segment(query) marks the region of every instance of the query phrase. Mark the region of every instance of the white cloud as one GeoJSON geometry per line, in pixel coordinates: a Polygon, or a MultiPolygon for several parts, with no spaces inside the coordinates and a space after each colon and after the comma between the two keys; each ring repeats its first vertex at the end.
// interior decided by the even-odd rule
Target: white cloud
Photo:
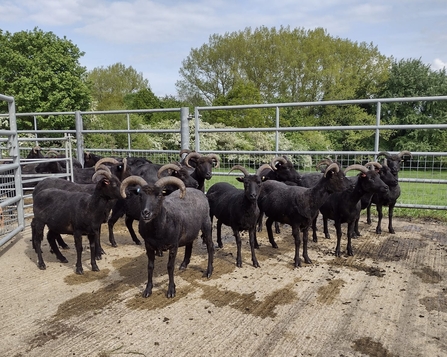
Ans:
{"type": "Polygon", "coordinates": [[[445,68],[447,68],[447,63],[442,61],[441,59],[437,58],[432,62],[431,68],[434,70],[439,70],[445,68]]]}

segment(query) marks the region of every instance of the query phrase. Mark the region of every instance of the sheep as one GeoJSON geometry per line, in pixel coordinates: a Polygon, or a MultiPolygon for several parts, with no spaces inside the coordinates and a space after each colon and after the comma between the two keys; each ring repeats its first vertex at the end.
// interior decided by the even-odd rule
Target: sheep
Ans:
{"type": "Polygon", "coordinates": [[[218,169],[220,160],[217,155],[213,154],[203,155],[197,152],[184,149],[179,152],[181,157],[184,153],[188,153],[180,164],[187,167],[191,170],[190,174],[198,183],[198,189],[204,192],[205,190],[205,180],[211,179],[213,166],[218,169]]]}
{"type": "Polygon", "coordinates": [[[274,248],[278,247],[273,238],[272,223],[276,221],[289,224],[292,228],[292,232],[295,242],[295,253],[294,262],[296,268],[302,265],[299,256],[300,244],[300,231],[303,231],[303,256],[306,264],[311,264],[312,262],[309,258],[307,250],[308,238],[308,230],[317,214],[319,209],[330,195],[334,192],[340,192],[349,187],[350,183],[343,172],[335,162],[327,167],[322,177],[314,187],[310,188],[306,188],[299,186],[289,186],[283,183],[277,181],[269,180],[263,183],[263,188],[258,199],[258,204],[261,211],[265,213],[268,218],[266,224],[269,240],[274,248]]]}
{"type": "Polygon", "coordinates": [[[360,215],[361,207],[361,197],[368,193],[384,193],[388,192],[388,187],[380,178],[379,174],[374,170],[369,170],[364,166],[355,164],[349,166],[344,170],[345,174],[351,170],[358,170],[362,172],[356,178],[356,183],[354,187],[345,190],[341,192],[336,192],[330,195],[329,197],[319,209],[323,217],[323,221],[325,238],[329,239],[330,237],[328,230],[328,219],[334,220],[337,236],[337,243],[335,251],[335,256],[340,257],[340,248],[342,232],[341,229],[341,223],[348,223],[347,236],[347,255],[353,256],[352,243],[352,238],[355,237],[355,225],[360,215]]]}
{"type": "Polygon", "coordinates": [[[75,183],[86,184],[92,184],[92,177],[99,166],[106,164],[110,164],[110,169],[113,175],[117,176],[121,181],[125,178],[131,175],[130,167],[128,167],[126,158],[119,162],[116,158],[107,157],[101,159],[97,161],[94,167],[82,168],[74,167],[73,175],[75,183]]]}
{"type": "Polygon", "coordinates": [[[76,274],[83,274],[83,270],[81,258],[82,252],[82,235],[87,235],[89,240],[91,253],[91,264],[93,272],[99,270],[95,258],[95,242],[98,238],[100,227],[104,219],[104,211],[109,200],[120,198],[120,181],[106,170],[98,170],[91,180],[97,184],[93,194],[81,192],[71,192],[59,189],[49,188],[40,191],[33,195],[33,207],[34,217],[31,223],[33,247],[38,255],[38,267],[43,270],[47,268],[42,257],[41,244],[45,225],[51,233],[47,236],[51,247],[60,261],[66,261],[55,243],[55,234],[73,234],[77,253],[76,274]]]}
{"type": "Polygon", "coordinates": [[[93,167],[94,167],[97,162],[104,157],[92,153],[86,152],[83,153],[84,163],[84,168],[93,167]]]}
{"type": "Polygon", "coordinates": [[[383,156],[386,158],[384,164],[385,165],[389,167],[392,173],[396,176],[397,176],[400,169],[400,167],[403,156],[410,156],[411,158],[411,152],[409,151],[402,151],[397,154],[391,154],[385,151],[378,153],[377,158],[383,156]]]}
{"type": "Polygon", "coordinates": [[[217,241],[219,248],[223,247],[221,236],[221,226],[224,224],[231,227],[236,240],[237,250],[237,256],[236,263],[237,267],[242,267],[241,246],[241,238],[239,232],[243,230],[248,230],[253,266],[260,267],[255,254],[256,226],[259,214],[259,208],[257,204],[257,200],[261,189],[262,180],[260,174],[263,170],[271,168],[268,164],[264,164],[258,169],[256,174],[250,175],[246,169],[242,166],[238,165],[233,166],[230,172],[234,170],[240,170],[245,176],[235,178],[244,184],[244,189],[238,189],[229,183],[223,182],[216,183],[210,187],[206,194],[210,207],[210,211],[211,223],[214,215],[217,219],[217,241]]]}
{"type": "Polygon", "coordinates": [[[190,261],[193,243],[200,231],[207,247],[208,255],[208,265],[206,273],[207,278],[210,278],[213,270],[213,260],[214,248],[211,236],[211,225],[208,200],[202,191],[192,188],[186,188],[183,182],[175,177],[164,177],[153,183],[148,183],[142,178],[138,176],[131,176],[122,182],[120,190],[122,198],[126,198],[126,188],[130,185],[139,185],[139,189],[132,189],[140,196],[141,212],[139,220],[139,233],[144,238],[146,251],[148,258],[148,281],[142,297],[147,298],[152,294],[153,284],[152,280],[154,268],[155,251],[169,250],[169,258],[167,266],[169,281],[166,297],[171,298],[175,297],[176,292],[174,280],[174,268],[178,247],[185,246],[185,255],[179,269],[186,269],[190,261]],[[166,185],[178,185],[180,193],[175,192],[166,196],[162,193],[166,185]]]}
{"type": "MultiPolygon", "coordinates": [[[[141,242],[136,235],[132,225],[134,220],[138,220],[141,212],[138,196],[132,195],[132,194],[127,198],[118,200],[113,207],[111,215],[107,222],[108,223],[109,241],[112,247],[117,247],[117,244],[114,235],[113,229],[118,219],[126,214],[125,223],[133,241],[136,245],[141,245],[141,242]]],[[[171,176],[181,179],[187,187],[197,188],[198,184],[196,180],[191,177],[185,168],[172,163],[164,165],[149,164],[141,165],[138,170],[134,170],[139,174],[133,176],[141,176],[146,182],[153,183],[155,182],[169,171],[171,176]],[[158,169],[156,172],[156,176],[153,176],[153,170],[158,169]]],[[[169,194],[175,190],[174,186],[166,185],[164,194],[169,194]]]]}

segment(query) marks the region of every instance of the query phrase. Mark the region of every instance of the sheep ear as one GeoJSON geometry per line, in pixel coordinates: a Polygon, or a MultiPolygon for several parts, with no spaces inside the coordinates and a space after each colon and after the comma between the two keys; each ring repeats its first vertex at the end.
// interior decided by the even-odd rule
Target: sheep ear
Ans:
{"type": "Polygon", "coordinates": [[[366,177],[366,174],[364,173],[360,173],[361,178],[362,177],[366,177]]]}
{"type": "Polygon", "coordinates": [[[240,182],[244,182],[244,179],[241,177],[236,177],[236,180],[240,182]]]}

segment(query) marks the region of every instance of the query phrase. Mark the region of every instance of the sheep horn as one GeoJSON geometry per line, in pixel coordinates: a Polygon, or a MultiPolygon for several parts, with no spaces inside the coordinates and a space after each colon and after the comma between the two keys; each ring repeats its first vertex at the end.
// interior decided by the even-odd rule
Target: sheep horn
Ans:
{"type": "Polygon", "coordinates": [[[188,154],[193,151],[189,150],[190,149],[183,149],[181,150],[179,156],[180,154],[180,158],[183,154],[187,153],[185,154],[188,154]]]}
{"type": "Polygon", "coordinates": [[[41,149],[41,147],[39,146],[35,146],[34,148],[33,146],[32,152],[36,154],[38,150],[39,152],[41,149]]]}
{"type": "Polygon", "coordinates": [[[156,181],[154,185],[161,188],[165,187],[167,185],[172,184],[178,186],[181,192],[180,193],[180,199],[184,198],[186,192],[186,188],[185,185],[182,180],[172,176],[167,176],[169,177],[164,177],[156,181]]]}
{"type": "Polygon", "coordinates": [[[136,185],[145,186],[148,184],[147,183],[142,177],[134,175],[132,175],[123,180],[120,187],[120,193],[123,198],[126,198],[126,193],[125,191],[129,184],[130,185],[131,184],[136,185]]]}
{"type": "Polygon", "coordinates": [[[345,175],[348,171],[353,170],[358,170],[366,174],[369,170],[364,166],[359,164],[355,164],[348,166],[344,171],[345,175]]]}
{"type": "Polygon", "coordinates": [[[240,165],[236,165],[234,166],[230,169],[229,173],[234,170],[239,170],[245,175],[243,176],[248,176],[250,175],[248,171],[247,172],[246,168],[240,165]]]}
{"type": "Polygon", "coordinates": [[[379,169],[383,167],[382,166],[380,163],[376,162],[369,162],[364,165],[364,166],[368,168],[368,167],[373,166],[374,166],[379,169]]]}
{"type": "Polygon", "coordinates": [[[316,169],[318,172],[320,168],[320,166],[324,164],[329,165],[334,162],[329,158],[327,158],[323,160],[318,163],[317,162],[316,169]]]}
{"type": "Polygon", "coordinates": [[[59,155],[59,153],[57,151],[53,150],[49,150],[46,154],[47,158],[49,154],[51,154],[50,156],[54,157],[59,155]]]}
{"type": "Polygon", "coordinates": [[[256,174],[256,175],[260,176],[260,175],[264,169],[268,169],[272,171],[273,171],[272,167],[268,164],[264,164],[262,165],[257,169],[256,174]]]}
{"type": "Polygon", "coordinates": [[[96,182],[96,180],[100,175],[104,176],[108,179],[110,180],[112,177],[110,171],[100,169],[99,171],[98,169],[92,177],[92,182],[96,182]]]}
{"type": "Polygon", "coordinates": [[[333,163],[329,165],[326,169],[324,175],[325,178],[326,176],[326,175],[329,171],[334,170],[335,172],[339,172],[340,170],[340,169],[337,163],[333,163]]]}
{"type": "Polygon", "coordinates": [[[381,152],[380,151],[377,155],[377,157],[384,156],[389,159],[391,158],[391,157],[390,153],[389,153],[385,151],[381,152]]]}
{"type": "Polygon", "coordinates": [[[101,170],[103,170],[109,172],[111,175],[111,172],[108,166],[107,166],[103,164],[102,164],[100,165],[99,165],[96,171],[101,170]]]}
{"type": "Polygon", "coordinates": [[[162,178],[161,174],[165,171],[169,169],[176,171],[182,170],[181,169],[181,167],[177,165],[170,163],[172,164],[168,164],[161,166],[157,173],[157,176],[159,179],[162,178]]]}
{"type": "Polygon", "coordinates": [[[219,166],[220,161],[218,156],[215,154],[208,154],[207,157],[208,157],[215,161],[216,163],[215,167],[213,168],[218,168],[219,166]]]}
{"type": "Polygon", "coordinates": [[[412,156],[411,152],[407,151],[402,151],[398,154],[396,155],[400,158],[402,158],[402,157],[407,155],[411,157],[412,156]]]}
{"type": "Polygon", "coordinates": [[[106,157],[108,158],[103,158],[98,161],[95,165],[95,172],[99,166],[104,163],[118,164],[119,162],[119,161],[113,158],[112,158],[106,157]]]}
{"type": "Polygon", "coordinates": [[[277,156],[271,160],[270,165],[271,166],[273,170],[277,170],[276,165],[277,162],[280,162],[281,164],[285,164],[288,162],[283,157],[277,156]]]}
{"type": "Polygon", "coordinates": [[[188,154],[184,160],[186,166],[190,167],[190,168],[193,166],[189,165],[189,160],[192,158],[199,158],[203,156],[200,153],[193,151],[189,153],[188,154]]]}

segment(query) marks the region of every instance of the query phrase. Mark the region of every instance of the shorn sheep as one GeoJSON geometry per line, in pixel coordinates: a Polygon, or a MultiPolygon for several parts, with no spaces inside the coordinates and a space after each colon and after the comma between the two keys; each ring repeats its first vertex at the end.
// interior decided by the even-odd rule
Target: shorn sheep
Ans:
{"type": "Polygon", "coordinates": [[[167,267],[169,278],[167,297],[172,299],[176,293],[174,278],[174,268],[178,247],[185,246],[185,255],[179,269],[185,269],[189,264],[194,240],[198,237],[200,230],[208,252],[208,264],[206,275],[210,279],[213,269],[213,262],[214,248],[211,237],[211,225],[208,200],[202,191],[192,188],[186,188],[183,182],[175,177],[164,177],[153,183],[148,183],[142,178],[138,176],[131,176],[122,182],[120,191],[122,197],[126,198],[126,190],[129,185],[136,185],[131,188],[140,196],[141,214],[139,220],[139,232],[145,242],[146,251],[148,258],[148,281],[142,297],[149,297],[152,293],[154,264],[156,251],[164,251],[169,250],[169,255],[167,267]],[[164,187],[168,185],[178,185],[179,191],[166,196],[163,193],[164,187]]]}
{"type": "Polygon", "coordinates": [[[245,167],[238,165],[233,166],[230,172],[234,170],[240,170],[245,176],[235,178],[244,184],[244,189],[238,189],[234,186],[225,182],[220,182],[211,186],[207,192],[207,196],[210,207],[210,211],[211,223],[214,215],[217,219],[217,242],[219,247],[223,246],[221,238],[221,228],[222,224],[230,226],[236,239],[237,251],[236,265],[242,268],[241,243],[240,231],[247,230],[249,234],[249,241],[251,250],[253,267],[260,267],[255,254],[256,230],[256,226],[260,211],[257,202],[258,197],[261,189],[262,181],[260,174],[265,168],[272,170],[268,164],[264,164],[258,169],[256,174],[249,174],[245,167]]]}
{"type": "Polygon", "coordinates": [[[54,188],[48,188],[40,191],[33,195],[33,207],[34,217],[31,223],[33,247],[38,255],[38,268],[47,269],[42,256],[41,246],[45,225],[49,231],[47,238],[52,249],[60,261],[66,261],[56,244],[56,237],[61,234],[73,234],[77,253],[76,274],[83,274],[81,257],[82,251],[82,235],[87,235],[89,240],[91,255],[91,264],[93,272],[99,270],[95,260],[95,244],[99,238],[100,227],[104,220],[104,212],[109,201],[120,197],[120,180],[105,170],[98,170],[93,177],[96,187],[93,194],[82,192],[71,192],[54,188]]]}
{"type": "Polygon", "coordinates": [[[277,249],[277,245],[273,238],[272,225],[274,221],[289,224],[292,228],[292,233],[295,243],[295,254],[294,261],[295,267],[301,266],[301,261],[299,255],[301,241],[300,236],[300,230],[303,234],[303,255],[305,263],[310,264],[312,263],[308,256],[307,246],[308,244],[308,231],[320,208],[330,195],[335,192],[340,192],[352,185],[346,177],[337,164],[333,163],[326,168],[325,172],[316,185],[311,188],[306,188],[299,186],[289,186],[280,182],[269,180],[263,183],[263,188],[259,196],[258,201],[260,209],[268,217],[266,224],[269,240],[273,247],[277,249]]]}

